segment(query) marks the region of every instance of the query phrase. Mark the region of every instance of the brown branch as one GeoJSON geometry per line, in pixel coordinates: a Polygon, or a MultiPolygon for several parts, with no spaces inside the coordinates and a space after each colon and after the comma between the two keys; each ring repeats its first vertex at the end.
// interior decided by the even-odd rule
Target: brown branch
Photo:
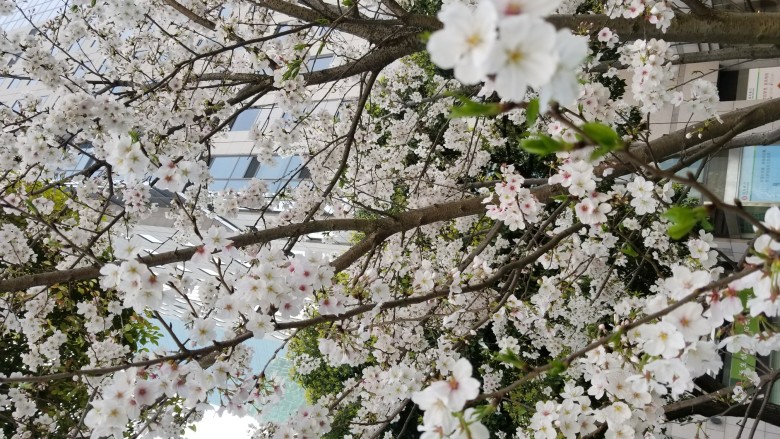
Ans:
{"type": "MultiPolygon", "coordinates": [[[[780,40],[780,13],[728,13],[715,10],[713,15],[704,17],[693,14],[677,14],[671,22],[671,26],[664,32],[640,18],[635,19],[613,18],[603,14],[577,15],[555,15],[547,17],[547,20],[560,29],[565,28],[594,34],[604,27],[608,27],[619,35],[621,40],[644,39],[656,38],[674,42],[737,44],[777,44],[780,40]]],[[[436,17],[423,15],[409,15],[404,22],[432,31],[440,29],[443,25],[436,17]]]]}
{"type": "MultiPolygon", "coordinates": [[[[13,377],[6,378],[0,377],[0,383],[45,382],[53,380],[70,379],[76,376],[99,376],[133,367],[146,367],[171,361],[178,361],[192,358],[199,359],[209,356],[218,351],[235,346],[253,337],[252,331],[247,331],[231,339],[219,342],[215,341],[213,345],[153,359],[98,368],[58,373],[46,375],[13,377]]],[[[344,320],[371,311],[378,306],[382,310],[397,308],[420,303],[439,298],[446,297],[450,294],[449,287],[442,287],[428,294],[400,299],[379,304],[373,303],[357,306],[344,313],[337,315],[322,315],[305,320],[275,323],[274,331],[303,328],[327,322],[344,320]]],[[[507,264],[498,270],[493,276],[478,284],[462,287],[462,292],[469,292],[481,290],[497,282],[509,271],[525,266],[534,262],[545,253],[553,248],[562,240],[584,227],[581,223],[564,230],[533,252],[520,259],[507,264]]]]}
{"type": "MultiPolygon", "coordinates": [[[[309,73],[303,75],[307,85],[317,85],[339,80],[360,74],[373,71],[380,71],[386,66],[398,59],[411,54],[421,51],[424,47],[417,36],[413,34],[387,41],[383,46],[374,50],[365,56],[353,62],[336,67],[309,73]]],[[[258,84],[252,85],[241,91],[228,101],[229,104],[234,105],[252,96],[273,82],[267,75],[253,75],[258,84]]]]}
{"type": "MultiPolygon", "coordinates": [[[[359,231],[369,234],[377,232],[371,239],[376,242],[397,233],[425,225],[477,214],[485,212],[481,197],[472,197],[405,212],[394,217],[373,220],[361,219],[331,219],[285,226],[239,235],[231,238],[237,248],[310,233],[329,231],[359,231]]],[[[707,141],[729,134],[738,123],[744,132],[770,123],[780,119],[780,97],[723,115],[721,123],[706,121],[664,136],[645,145],[635,145],[631,150],[633,157],[648,163],[656,159],[663,159],[707,141]],[[686,137],[689,132],[700,132],[701,138],[697,136],[686,137]]],[[[36,286],[48,286],[58,283],[99,277],[99,265],[81,268],[28,275],[0,281],[0,292],[17,291],[36,286]]],[[[139,260],[148,266],[158,266],[191,259],[195,249],[190,248],[144,257],[139,260]]],[[[619,160],[606,162],[596,171],[600,174],[607,168],[615,169],[612,176],[617,177],[633,171],[625,165],[626,158],[620,159],[623,153],[617,152],[619,160]]],[[[532,195],[542,202],[546,202],[553,196],[562,192],[559,186],[542,185],[531,189],[532,195]]],[[[335,265],[341,271],[361,256],[353,251],[348,259],[336,259],[335,265]]],[[[370,250],[369,242],[364,246],[370,250]]]]}
{"type": "Polygon", "coordinates": [[[694,14],[704,17],[708,17],[712,15],[714,11],[700,0],[681,0],[690,10],[694,14]]]}
{"type": "MultiPolygon", "coordinates": [[[[668,404],[664,408],[666,418],[671,421],[694,415],[709,417],[723,415],[725,411],[731,416],[742,416],[747,414],[749,418],[756,418],[760,411],[759,406],[749,410],[749,404],[743,404],[733,405],[727,402],[728,397],[733,391],[736,386],[729,386],[700,396],[668,404]]],[[[761,416],[761,420],[776,426],[780,426],[780,405],[768,403],[764,411],[765,416],[761,416]]],[[[777,380],[780,376],[780,369],[762,376],[758,388],[762,387],[777,380]]],[[[748,385],[744,388],[748,390],[753,387],[748,385]]]]}
{"type": "MultiPolygon", "coordinates": [[[[780,47],[776,46],[740,46],[738,47],[730,47],[706,51],[686,53],[680,54],[677,59],[670,62],[675,65],[707,62],[733,60],[751,60],[780,58],[780,47]]],[[[611,67],[619,68],[623,65],[616,60],[609,62],[603,62],[593,67],[590,72],[604,73],[611,67]]]]}
{"type": "Polygon", "coordinates": [[[175,0],[162,0],[167,4],[179,12],[190,20],[203,27],[212,31],[216,29],[216,25],[211,21],[205,18],[199,16],[175,0]]]}

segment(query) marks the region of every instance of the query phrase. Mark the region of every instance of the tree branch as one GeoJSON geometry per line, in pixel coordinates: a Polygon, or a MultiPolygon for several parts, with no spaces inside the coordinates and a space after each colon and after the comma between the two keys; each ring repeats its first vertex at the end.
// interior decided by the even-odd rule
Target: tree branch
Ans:
{"type": "MultiPolygon", "coordinates": [[[[311,233],[329,231],[358,231],[366,233],[378,232],[385,237],[421,226],[477,214],[484,212],[483,198],[478,196],[408,211],[394,217],[371,220],[365,219],[330,219],[290,225],[235,236],[231,238],[236,248],[311,233]]],[[[613,178],[633,171],[625,164],[629,157],[621,154],[627,154],[646,163],[651,163],[655,158],[664,159],[699,144],[731,133],[739,125],[741,133],[780,119],[780,97],[753,106],[737,110],[722,116],[722,123],[706,121],[664,136],[645,145],[634,145],[629,152],[616,152],[619,160],[607,161],[598,168],[597,173],[601,174],[608,168],[613,169],[613,178]],[[686,135],[692,132],[699,132],[702,137],[686,135]]],[[[0,281],[0,292],[24,290],[36,286],[47,286],[59,283],[99,277],[99,265],[81,268],[28,275],[0,281]]],[[[143,257],[138,260],[148,266],[158,266],[189,260],[195,252],[194,247],[143,257]]],[[[531,193],[541,202],[545,202],[562,191],[559,186],[542,185],[531,189],[531,193]]],[[[342,269],[347,267],[344,260],[337,260],[338,267],[342,269]]]]}
{"type": "MultiPolygon", "coordinates": [[[[613,18],[603,14],[579,15],[552,15],[546,19],[558,28],[567,28],[577,31],[584,31],[590,34],[594,34],[604,27],[608,27],[619,35],[622,40],[641,39],[649,39],[653,38],[676,42],[738,44],[777,44],[780,39],[780,13],[728,13],[714,10],[712,15],[704,17],[693,14],[677,14],[671,22],[671,26],[664,32],[640,18],[635,19],[613,18]]],[[[413,15],[404,20],[410,24],[424,28],[430,31],[441,29],[442,23],[433,16],[413,15]]]]}
{"type": "MultiPolygon", "coordinates": [[[[667,420],[675,420],[694,415],[709,417],[721,415],[728,410],[728,416],[742,416],[746,414],[751,418],[756,418],[760,411],[760,407],[756,406],[749,410],[749,404],[732,405],[727,402],[728,397],[733,391],[736,386],[729,386],[713,392],[700,396],[668,404],[663,407],[667,420]]],[[[760,420],[780,427],[780,405],[768,403],[760,420]]],[[[763,375],[759,384],[759,388],[769,384],[780,378],[780,370],[776,370],[768,374],[763,375]]],[[[753,386],[746,386],[747,391],[753,386]]]]}
{"type": "Polygon", "coordinates": [[[216,25],[211,21],[205,18],[199,16],[175,0],[162,0],[167,4],[186,17],[190,20],[203,27],[212,31],[216,29],[216,25]]]}

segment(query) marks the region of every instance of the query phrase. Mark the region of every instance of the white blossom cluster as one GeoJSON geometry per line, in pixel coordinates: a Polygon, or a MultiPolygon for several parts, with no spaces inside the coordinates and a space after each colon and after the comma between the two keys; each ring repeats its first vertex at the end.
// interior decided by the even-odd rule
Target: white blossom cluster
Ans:
{"type": "MultiPolygon", "coordinates": [[[[488,218],[502,221],[512,230],[524,229],[526,225],[536,223],[539,219],[539,213],[542,207],[534,198],[529,189],[523,187],[524,178],[514,172],[514,167],[510,165],[502,168],[503,181],[495,185],[495,194],[498,198],[498,204],[490,204],[486,205],[488,218]]],[[[492,194],[482,202],[489,203],[494,202],[492,194]]]]}
{"type": "Polygon", "coordinates": [[[559,8],[560,1],[519,0],[479,1],[473,9],[461,3],[451,3],[446,5],[438,15],[445,27],[431,35],[427,47],[433,62],[443,68],[454,69],[454,77],[465,84],[473,84],[487,80],[488,86],[496,91],[504,100],[520,102],[525,98],[529,86],[539,90],[543,109],[552,100],[568,105],[578,96],[578,83],[574,69],[587,55],[587,47],[584,39],[573,35],[569,30],[556,31],[554,27],[542,18],[559,8]]]}
{"type": "Polygon", "coordinates": [[[631,89],[634,99],[642,104],[641,111],[648,113],[656,112],[665,105],[670,103],[676,106],[683,102],[683,92],[673,90],[674,83],[678,68],[670,62],[678,56],[670,44],[662,40],[652,39],[650,40],[637,40],[630,44],[624,45],[620,50],[620,62],[631,67],[633,71],[631,83],[631,89]]]}
{"type": "Polygon", "coordinates": [[[642,16],[646,16],[649,22],[665,32],[671,24],[671,19],[674,18],[674,11],[672,7],[672,2],[665,0],[608,0],[605,9],[611,18],[636,18],[642,16]]]}

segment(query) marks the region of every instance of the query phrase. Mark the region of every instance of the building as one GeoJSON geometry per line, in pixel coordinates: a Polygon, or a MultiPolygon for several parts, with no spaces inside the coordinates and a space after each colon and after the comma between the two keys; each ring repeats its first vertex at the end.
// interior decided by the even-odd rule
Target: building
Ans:
{"type": "MultiPolygon", "coordinates": [[[[265,180],[270,196],[285,186],[295,186],[306,178],[304,159],[297,156],[275,157],[268,163],[261,164],[255,156],[252,132],[269,126],[287,117],[272,97],[266,96],[239,115],[226,132],[217,138],[209,166],[213,181],[209,190],[242,190],[252,178],[265,180]]],[[[761,218],[770,205],[780,202],[780,145],[750,146],[716,153],[704,168],[701,180],[711,191],[726,201],[738,199],[755,218],[761,218]]],[[[758,100],[780,97],[780,59],[762,60],[733,60],[680,65],[676,84],[684,90],[691,81],[700,77],[717,84],[720,92],[719,112],[723,113],[752,105],[758,100]]],[[[715,211],[717,243],[724,256],[737,261],[747,252],[752,231],[750,225],[732,213],[715,211]]],[[[174,234],[170,223],[160,213],[146,220],[134,238],[149,253],[165,251],[192,244],[168,239],[174,234]]],[[[42,104],[58,98],[33,81],[17,77],[0,78],[0,102],[9,102],[11,108],[18,108],[29,95],[38,96],[42,104]]],[[[683,107],[667,107],[650,119],[650,132],[653,139],[699,121],[699,115],[683,107]]],[[[702,424],[690,423],[672,427],[671,432],[676,437],[694,437],[696,429],[714,438],[736,437],[736,417],[711,418],[702,424]]],[[[763,362],[774,368],[780,368],[780,355],[774,353],[766,358],[729,359],[721,378],[724,384],[733,384],[738,378],[740,368],[763,362]]],[[[329,253],[344,251],[347,240],[345,236],[330,237],[336,242],[328,242],[323,235],[309,235],[302,244],[301,249],[329,253]]],[[[235,220],[213,216],[213,222],[235,234],[255,224],[256,213],[244,209],[235,220]]],[[[28,3],[42,21],[52,17],[59,11],[60,0],[32,0],[28,3]]],[[[310,72],[328,68],[335,60],[333,55],[326,52],[311,55],[302,67],[310,72]]],[[[212,266],[180,265],[178,269],[200,279],[217,275],[212,266]]],[[[0,25],[6,30],[26,28],[28,22],[20,13],[0,19],[0,25]]],[[[756,438],[780,439],[780,429],[761,423],[756,438]]],[[[87,168],[91,165],[89,157],[81,155],[73,166],[62,170],[67,174],[87,168]]],[[[317,99],[317,104],[336,114],[343,100],[317,99]]],[[[677,48],[681,54],[715,48],[695,45],[682,45],[677,48]]],[[[163,208],[170,199],[171,193],[160,191],[154,195],[163,208]]],[[[181,304],[170,302],[168,312],[183,318],[181,304]]],[[[758,6],[767,10],[776,10],[777,2],[762,0],[758,6]]],[[[755,131],[770,132],[780,131],[780,121],[755,131]]],[[[780,404],[780,386],[775,386],[769,401],[780,404]]],[[[281,24],[276,32],[288,30],[289,26],[281,24]]],[[[91,42],[83,41],[80,47],[88,49],[91,42]]],[[[89,74],[76,70],[74,76],[89,74]]]]}

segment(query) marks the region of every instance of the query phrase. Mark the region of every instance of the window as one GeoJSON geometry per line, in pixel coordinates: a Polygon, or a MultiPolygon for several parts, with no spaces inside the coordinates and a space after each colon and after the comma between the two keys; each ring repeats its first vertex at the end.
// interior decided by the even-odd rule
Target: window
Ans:
{"type": "Polygon", "coordinates": [[[237,159],[236,157],[217,157],[212,160],[210,168],[210,172],[213,178],[229,178],[231,175],[235,166],[237,159]]]}
{"type": "Polygon", "coordinates": [[[152,243],[158,244],[162,244],[163,242],[154,236],[149,234],[139,234],[137,235],[152,243]]]}
{"type": "Polygon", "coordinates": [[[253,126],[257,126],[262,130],[271,123],[276,120],[282,118],[284,114],[280,108],[274,105],[250,108],[239,114],[231,127],[231,131],[247,131],[251,130],[253,126]]]}
{"type": "Polygon", "coordinates": [[[249,131],[254,124],[257,117],[260,112],[260,108],[248,108],[239,114],[236,118],[231,127],[231,131],[249,131]]]}
{"type": "Polygon", "coordinates": [[[82,78],[86,73],[86,69],[83,65],[79,65],[75,70],[74,72],[74,76],[77,78],[82,78]]]}
{"type": "Polygon", "coordinates": [[[19,85],[20,81],[18,78],[14,78],[9,84],[9,85],[5,88],[10,89],[14,88],[19,85]]]}
{"type": "MultiPolygon", "coordinates": [[[[73,165],[67,164],[60,168],[61,176],[66,177],[87,169],[96,162],[89,156],[78,151],[75,156],[76,157],[75,162],[71,161],[73,156],[64,155],[62,160],[66,163],[73,163],[73,165]]],[[[92,148],[91,144],[87,143],[80,145],[80,148],[85,151],[90,152],[92,148]]]]}
{"type": "Polygon", "coordinates": [[[210,168],[211,176],[215,179],[208,189],[215,190],[233,189],[238,190],[244,187],[247,183],[249,179],[253,178],[259,164],[254,157],[244,156],[227,156],[223,157],[215,157],[212,161],[210,168]]]}
{"type": "Polygon", "coordinates": [[[292,27],[294,26],[287,24],[280,24],[282,25],[278,25],[276,31],[277,34],[280,33],[289,31],[294,28],[292,27]]]}
{"type": "Polygon", "coordinates": [[[210,173],[214,180],[208,189],[215,191],[228,189],[239,190],[243,189],[252,178],[264,180],[268,187],[269,191],[274,192],[280,190],[287,180],[291,180],[288,186],[294,187],[304,178],[308,175],[306,169],[301,169],[303,161],[300,157],[274,157],[271,163],[260,163],[254,156],[222,156],[213,158],[210,168],[210,173]]]}
{"type": "Polygon", "coordinates": [[[327,54],[329,55],[321,55],[310,58],[306,61],[306,70],[309,72],[314,72],[324,70],[328,68],[332,63],[334,59],[333,55],[327,54]]]}
{"type": "MultiPolygon", "coordinates": [[[[737,100],[739,79],[739,71],[722,71],[718,73],[717,86],[720,101],[733,101],[737,100]]],[[[744,100],[744,92],[742,97],[744,100]]]]}

